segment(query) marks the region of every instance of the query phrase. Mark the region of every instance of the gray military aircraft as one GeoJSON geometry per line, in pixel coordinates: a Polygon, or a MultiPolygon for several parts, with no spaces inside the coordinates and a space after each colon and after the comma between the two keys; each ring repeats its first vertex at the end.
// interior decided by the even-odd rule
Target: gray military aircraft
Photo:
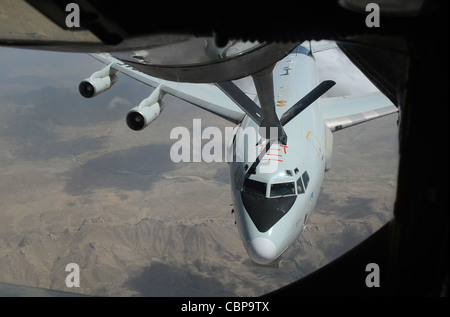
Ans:
{"type": "MultiPolygon", "coordinates": [[[[319,83],[314,53],[326,49],[336,49],[335,43],[318,43],[304,42],[289,52],[276,63],[254,73],[246,74],[252,76],[257,94],[253,95],[242,91],[232,80],[207,84],[181,82],[170,76],[170,67],[155,70],[152,66],[159,63],[151,60],[159,56],[145,51],[136,51],[132,53],[90,54],[108,66],[79,83],[79,91],[84,97],[91,98],[111,88],[118,79],[116,72],[120,72],[154,88],[152,94],[126,115],[126,122],[130,128],[137,131],[144,129],[160,115],[163,107],[162,97],[169,94],[215,114],[237,125],[227,146],[232,157],[229,161],[234,215],[243,244],[252,261],[258,265],[277,266],[281,256],[298,237],[307,224],[318,199],[325,172],[331,168],[333,144],[333,132],[399,111],[389,99],[379,92],[328,98],[322,96],[336,83],[329,80],[319,83]],[[153,77],[155,73],[162,76],[153,77]]],[[[259,42],[231,42],[219,49],[206,38],[198,38],[194,44],[203,46],[205,59],[218,56],[224,61],[229,56],[243,56],[254,48],[262,49],[259,42]]],[[[194,62],[201,66],[202,61],[200,57],[194,62]]],[[[170,56],[164,55],[161,59],[170,60],[170,56]]]]}

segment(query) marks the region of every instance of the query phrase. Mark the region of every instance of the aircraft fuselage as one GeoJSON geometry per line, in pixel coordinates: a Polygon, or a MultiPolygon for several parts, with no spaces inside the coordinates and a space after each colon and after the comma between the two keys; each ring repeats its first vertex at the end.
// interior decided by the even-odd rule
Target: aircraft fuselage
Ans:
{"type": "MultiPolygon", "coordinates": [[[[257,136],[259,142],[254,142],[246,131],[258,131],[258,126],[253,120],[246,116],[236,131],[233,144],[235,156],[230,166],[231,189],[234,202],[234,211],[236,223],[247,252],[254,262],[261,265],[267,265],[276,261],[299,236],[309,220],[318,198],[326,167],[326,132],[324,127],[319,98],[284,127],[287,137],[287,144],[282,144],[276,140],[271,141],[257,136]],[[255,154],[259,158],[255,164],[255,154]]],[[[309,47],[299,46],[289,55],[277,63],[273,71],[276,111],[279,118],[294,104],[319,84],[315,59],[309,52],[309,47]]]]}

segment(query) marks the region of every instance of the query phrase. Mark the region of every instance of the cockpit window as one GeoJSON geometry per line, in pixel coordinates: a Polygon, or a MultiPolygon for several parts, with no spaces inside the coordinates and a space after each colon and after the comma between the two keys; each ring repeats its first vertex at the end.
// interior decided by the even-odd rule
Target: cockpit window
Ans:
{"type": "Polygon", "coordinates": [[[305,192],[305,190],[303,184],[301,176],[297,181],[297,190],[298,194],[301,194],[305,192]]]}
{"type": "Polygon", "coordinates": [[[289,182],[285,183],[271,184],[270,193],[270,197],[276,197],[281,196],[294,195],[296,194],[295,187],[295,183],[293,182],[289,182]]]}
{"type": "Polygon", "coordinates": [[[258,196],[264,197],[266,196],[266,192],[267,184],[262,182],[257,181],[250,179],[246,178],[248,179],[245,179],[242,191],[258,196]]]}
{"type": "Polygon", "coordinates": [[[305,189],[307,189],[309,183],[310,177],[309,179],[309,175],[306,170],[302,175],[303,180],[305,189]]]}

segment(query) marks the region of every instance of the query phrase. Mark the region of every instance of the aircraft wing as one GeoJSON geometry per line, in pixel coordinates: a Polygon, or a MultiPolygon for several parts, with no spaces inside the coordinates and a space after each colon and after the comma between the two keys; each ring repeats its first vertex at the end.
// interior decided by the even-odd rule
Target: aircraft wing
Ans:
{"type": "Polygon", "coordinates": [[[163,93],[169,94],[194,105],[203,109],[211,112],[235,124],[239,123],[244,118],[244,112],[216,86],[212,84],[197,84],[176,82],[164,80],[150,76],[135,69],[107,53],[90,54],[89,55],[116,70],[142,83],[155,88],[160,86],[163,93]]]}
{"type": "Polygon", "coordinates": [[[333,41],[327,41],[323,40],[321,41],[312,41],[311,43],[311,47],[312,53],[316,53],[332,49],[338,48],[337,44],[333,41]]]}
{"type": "Polygon", "coordinates": [[[392,104],[392,102],[380,92],[375,92],[358,95],[343,96],[326,98],[321,98],[324,123],[329,127],[332,132],[342,129],[368,121],[391,114],[398,112],[398,108],[392,104]]]}

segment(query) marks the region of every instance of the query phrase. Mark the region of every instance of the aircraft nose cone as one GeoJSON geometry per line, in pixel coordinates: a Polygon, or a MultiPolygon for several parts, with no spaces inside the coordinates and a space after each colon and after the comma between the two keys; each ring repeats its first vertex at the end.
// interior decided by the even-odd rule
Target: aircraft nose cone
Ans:
{"type": "Polygon", "coordinates": [[[274,243],[266,238],[259,237],[252,240],[250,244],[249,252],[252,259],[257,263],[263,265],[269,264],[276,259],[276,247],[274,243]]]}

